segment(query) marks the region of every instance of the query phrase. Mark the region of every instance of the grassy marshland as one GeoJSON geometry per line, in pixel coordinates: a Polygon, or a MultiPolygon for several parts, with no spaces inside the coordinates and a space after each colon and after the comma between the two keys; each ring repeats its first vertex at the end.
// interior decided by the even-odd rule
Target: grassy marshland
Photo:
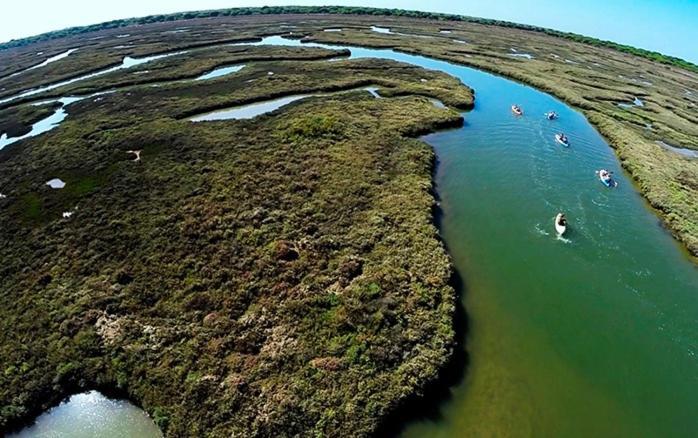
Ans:
{"type": "Polygon", "coordinates": [[[0,151],[0,186],[9,197],[0,201],[0,357],[0,429],[25,419],[79,388],[97,387],[123,391],[145,408],[169,436],[368,434],[397,405],[432,382],[450,355],[453,339],[454,292],[449,285],[450,265],[431,218],[433,151],[410,136],[463,122],[457,111],[436,108],[426,97],[412,96],[376,99],[364,90],[308,99],[274,114],[237,122],[192,123],[176,117],[210,107],[314,89],[337,90],[378,83],[388,93],[439,96],[464,106],[472,105],[471,90],[445,75],[385,61],[284,62],[252,66],[226,79],[156,88],[135,88],[69,106],[70,116],[59,129],[0,151]],[[52,190],[43,184],[56,176],[67,183],[63,190],[52,190]],[[126,150],[142,150],[142,160],[136,163],[126,150]],[[76,211],[70,219],[61,218],[64,211],[76,211]],[[255,77],[254,86],[242,86],[255,77]]]}
{"type": "MultiPolygon", "coordinates": [[[[68,106],[70,116],[59,129],[0,150],[0,230],[0,358],[0,430],[27,418],[71,392],[91,386],[122,390],[143,406],[170,435],[366,434],[374,430],[385,414],[433,380],[451,353],[453,301],[448,261],[431,222],[431,150],[410,136],[461,121],[456,111],[435,108],[423,95],[437,97],[452,106],[472,107],[472,91],[445,75],[385,61],[309,62],[343,54],[335,51],[225,47],[224,43],[289,32],[309,40],[392,48],[474,66],[514,78],[555,94],[580,110],[606,136],[651,203],[693,253],[698,251],[698,163],[658,147],[656,140],[698,149],[698,79],[693,72],[614,50],[523,29],[467,22],[369,16],[290,15],[213,18],[132,26],[41,42],[0,52],[0,97],[121,63],[122,58],[199,47],[187,57],[174,57],[51,91],[53,96],[118,88],[118,92],[68,106]],[[205,111],[297,93],[346,91],[377,84],[386,99],[375,99],[362,90],[303,101],[278,113],[249,121],[191,124],[184,118],[205,111]],[[231,76],[196,83],[183,80],[228,63],[246,63],[247,67],[231,76]],[[62,60],[13,77],[9,75],[73,47],[81,49],[62,60]],[[68,184],[61,190],[50,190],[44,183],[57,176],[68,184]],[[370,32],[370,25],[386,26],[403,35],[370,32]],[[639,97],[645,105],[626,109],[617,106],[639,97]],[[128,150],[143,150],[141,162],[133,162],[128,150]],[[342,28],[342,32],[321,32],[325,27],[342,28]],[[153,89],[152,82],[173,81],[153,89]],[[530,61],[512,53],[529,53],[530,61]]],[[[0,105],[1,130],[21,132],[50,107],[29,107],[17,101],[0,105]]]]}
{"type": "MultiPolygon", "coordinates": [[[[698,78],[694,66],[683,61],[587,38],[523,26],[458,17],[430,15],[434,20],[416,18],[420,14],[395,10],[387,16],[385,10],[365,10],[369,15],[355,15],[363,10],[347,8],[319,8],[316,15],[298,14],[295,8],[264,8],[260,10],[231,10],[152,17],[131,22],[121,21],[88,29],[74,29],[64,32],[65,38],[52,39],[62,34],[45,35],[46,40],[27,46],[28,41],[15,42],[0,53],[0,66],[6,66],[0,75],[8,75],[76,46],[81,48],[64,60],[10,78],[0,79],[0,96],[7,96],[17,91],[80,74],[120,62],[124,55],[135,56],[257,38],[267,35],[285,33],[293,37],[332,43],[391,48],[473,66],[522,81],[555,95],[582,111],[609,141],[651,205],[656,208],[670,230],[695,256],[698,251],[698,160],[689,160],[661,147],[656,141],[698,150],[698,78]],[[370,25],[389,27],[394,34],[372,33],[370,25]],[[645,106],[618,107],[620,103],[631,104],[637,97],[645,106]],[[343,32],[322,32],[326,28],[340,28],[343,32]],[[530,54],[533,59],[518,57],[514,54],[530,54]],[[269,15],[275,11],[287,14],[269,15]],[[341,12],[336,16],[325,12],[341,12]]],[[[115,81],[134,82],[123,77],[115,81]]]]}

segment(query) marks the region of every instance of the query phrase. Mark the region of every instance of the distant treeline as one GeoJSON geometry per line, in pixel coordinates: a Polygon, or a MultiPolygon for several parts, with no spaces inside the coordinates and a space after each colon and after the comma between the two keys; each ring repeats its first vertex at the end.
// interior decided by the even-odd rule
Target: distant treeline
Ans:
{"type": "Polygon", "coordinates": [[[39,35],[10,41],[6,43],[0,44],[0,50],[24,46],[32,43],[97,31],[135,25],[201,18],[254,15],[295,14],[335,14],[358,15],[395,16],[401,17],[422,18],[445,21],[457,21],[491,25],[539,32],[595,46],[610,48],[661,63],[681,67],[685,69],[698,72],[698,65],[692,63],[677,57],[665,55],[657,52],[577,34],[535,26],[490,19],[450,14],[397,9],[337,6],[267,6],[263,7],[251,7],[185,12],[115,20],[98,24],[68,28],[39,35]]]}

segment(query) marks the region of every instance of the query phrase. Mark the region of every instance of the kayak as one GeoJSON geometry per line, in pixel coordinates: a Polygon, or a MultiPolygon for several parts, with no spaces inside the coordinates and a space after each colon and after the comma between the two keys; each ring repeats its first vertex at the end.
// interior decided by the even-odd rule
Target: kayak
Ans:
{"type": "Polygon", "coordinates": [[[521,108],[514,105],[511,108],[512,112],[516,115],[522,115],[523,113],[523,112],[521,108]]]}
{"type": "Polygon", "coordinates": [[[555,218],[554,224],[557,232],[560,236],[564,234],[566,231],[566,225],[561,225],[559,222],[562,215],[560,212],[555,218]]]}
{"type": "Polygon", "coordinates": [[[553,112],[549,112],[545,114],[545,116],[548,120],[552,120],[557,119],[557,114],[553,112]]]}
{"type": "Polygon", "coordinates": [[[599,180],[607,187],[612,188],[617,186],[617,183],[612,177],[604,178],[601,176],[600,172],[597,171],[598,177],[599,175],[599,180]]]}
{"type": "Polygon", "coordinates": [[[555,137],[556,141],[562,145],[566,147],[568,147],[570,146],[569,141],[563,141],[562,136],[561,138],[560,134],[556,134],[555,137]]]}

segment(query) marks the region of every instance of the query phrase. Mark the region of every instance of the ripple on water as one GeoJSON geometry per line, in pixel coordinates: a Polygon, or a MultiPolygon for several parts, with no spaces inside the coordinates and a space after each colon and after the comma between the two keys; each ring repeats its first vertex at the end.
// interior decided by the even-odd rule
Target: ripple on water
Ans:
{"type": "Polygon", "coordinates": [[[543,229],[541,224],[540,223],[536,223],[534,227],[536,234],[543,236],[549,236],[551,233],[543,229]]]}
{"type": "Polygon", "coordinates": [[[555,238],[557,239],[555,240],[562,242],[566,244],[570,244],[573,243],[571,239],[565,237],[559,234],[556,234],[555,238]]]}

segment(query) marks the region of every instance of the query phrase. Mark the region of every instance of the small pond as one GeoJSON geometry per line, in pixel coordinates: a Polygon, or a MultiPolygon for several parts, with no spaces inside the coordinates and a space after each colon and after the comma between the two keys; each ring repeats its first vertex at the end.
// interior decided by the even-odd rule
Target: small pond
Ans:
{"type": "Polygon", "coordinates": [[[160,438],[162,434],[151,418],[141,409],[126,400],[111,399],[96,391],[73,395],[67,400],[38,417],[33,424],[16,433],[10,434],[8,438],[130,438],[160,438]]]}

